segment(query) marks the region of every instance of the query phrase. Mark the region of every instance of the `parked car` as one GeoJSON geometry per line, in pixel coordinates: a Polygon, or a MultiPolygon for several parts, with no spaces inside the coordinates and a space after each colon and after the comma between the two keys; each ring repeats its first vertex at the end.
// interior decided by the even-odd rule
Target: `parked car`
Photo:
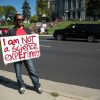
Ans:
{"type": "Polygon", "coordinates": [[[9,30],[8,28],[0,28],[0,36],[6,36],[9,30]]]}
{"type": "Polygon", "coordinates": [[[86,39],[90,42],[94,42],[96,39],[100,39],[100,24],[72,24],[67,27],[63,29],[54,30],[56,31],[53,33],[53,37],[57,39],[58,40],[65,40],[67,38],[73,38],[86,39]]]}

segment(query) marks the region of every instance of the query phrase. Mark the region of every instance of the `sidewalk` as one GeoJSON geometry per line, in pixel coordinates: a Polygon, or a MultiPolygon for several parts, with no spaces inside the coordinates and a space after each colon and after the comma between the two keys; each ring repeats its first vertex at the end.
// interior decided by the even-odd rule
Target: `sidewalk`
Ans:
{"type": "Polygon", "coordinates": [[[36,92],[32,90],[32,85],[31,81],[28,76],[23,75],[23,78],[26,84],[27,84],[26,89],[26,90],[25,94],[20,95],[17,89],[17,85],[16,80],[15,73],[4,71],[0,70],[0,100],[100,100],[100,90],[96,89],[89,88],[77,86],[75,85],[73,85],[62,83],[52,81],[43,79],[40,79],[41,85],[42,83],[43,93],[41,94],[37,94],[36,92]],[[54,93],[59,94],[57,95],[53,95],[54,93]]]}

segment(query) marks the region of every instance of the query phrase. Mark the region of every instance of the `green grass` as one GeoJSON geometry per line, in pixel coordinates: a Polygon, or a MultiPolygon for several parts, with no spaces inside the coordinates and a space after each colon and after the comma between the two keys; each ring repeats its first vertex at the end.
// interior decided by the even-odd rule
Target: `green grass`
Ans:
{"type": "Polygon", "coordinates": [[[24,24],[26,28],[27,27],[31,27],[29,26],[33,25],[33,23],[27,24],[28,23],[24,24]]]}
{"type": "MultiPolygon", "coordinates": [[[[3,25],[5,26],[0,26],[0,28],[11,28],[15,25],[3,25]]],[[[34,23],[27,24],[28,23],[24,24],[26,28],[27,27],[29,27],[34,23]]]]}
{"type": "Polygon", "coordinates": [[[100,24],[100,21],[66,21],[62,22],[49,29],[48,30],[48,34],[53,34],[56,29],[61,29],[66,27],[71,24],[79,23],[83,24],[84,23],[94,24],[92,23],[99,24],[100,24]]]}
{"type": "Polygon", "coordinates": [[[59,95],[59,93],[55,92],[51,92],[50,94],[54,97],[58,97],[59,95]]]}
{"type": "Polygon", "coordinates": [[[0,28],[9,28],[10,26],[10,28],[14,26],[12,25],[8,26],[10,25],[2,25],[4,26],[0,26],[0,28]]]}

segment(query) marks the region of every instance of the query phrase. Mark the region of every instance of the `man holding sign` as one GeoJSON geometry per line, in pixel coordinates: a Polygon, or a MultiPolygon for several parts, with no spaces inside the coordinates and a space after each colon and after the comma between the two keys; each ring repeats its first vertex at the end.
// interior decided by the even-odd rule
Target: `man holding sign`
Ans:
{"type": "MultiPolygon", "coordinates": [[[[31,58],[33,57],[34,58],[39,55],[39,51],[34,51],[32,50],[36,50],[38,49],[36,43],[32,40],[34,40],[34,36],[30,36],[30,35],[28,36],[27,34],[31,34],[31,32],[29,28],[24,27],[23,23],[24,19],[22,15],[20,14],[16,14],[14,17],[15,28],[14,26],[8,33],[9,36],[17,36],[22,37],[20,36],[25,35],[25,38],[21,38],[20,40],[15,38],[14,40],[9,40],[6,42],[4,41],[6,41],[4,38],[3,42],[6,45],[7,42],[9,45],[13,45],[12,50],[12,52],[16,53],[15,52],[17,53],[15,54],[11,54],[14,56],[12,57],[8,55],[8,57],[5,57],[7,61],[12,60],[17,60],[18,57],[21,60],[19,61],[14,62],[14,66],[16,74],[17,81],[19,86],[19,91],[22,95],[25,91],[25,86],[24,82],[22,78],[22,64],[23,62],[28,72],[29,76],[31,79],[34,86],[34,90],[38,93],[42,93],[42,89],[41,89],[39,81],[39,77],[36,74],[34,66],[31,59],[25,59],[26,57],[31,58]],[[19,46],[15,45],[18,44],[19,44],[19,46]],[[20,44],[21,43],[23,44],[20,44]],[[27,44],[24,44],[25,43],[27,44]],[[23,51],[25,52],[22,52],[23,51]],[[12,58],[9,58],[10,57],[12,58]]],[[[9,51],[9,49],[8,48],[4,49],[9,51]]]]}

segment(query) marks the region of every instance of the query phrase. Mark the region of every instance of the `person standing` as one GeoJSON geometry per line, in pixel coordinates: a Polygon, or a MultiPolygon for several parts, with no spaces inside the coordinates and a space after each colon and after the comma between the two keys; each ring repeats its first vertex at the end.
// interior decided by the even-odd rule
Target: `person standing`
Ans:
{"type": "MultiPolygon", "coordinates": [[[[35,69],[34,65],[32,61],[32,59],[27,59],[29,60],[25,60],[14,62],[14,66],[16,74],[17,81],[19,88],[20,89],[18,89],[20,94],[24,94],[25,92],[25,84],[22,78],[22,64],[23,62],[28,72],[30,78],[33,84],[34,88],[33,87],[34,91],[35,91],[40,94],[42,93],[41,84],[39,82],[39,78],[35,71],[35,69]]],[[[11,29],[9,30],[8,35],[9,36],[17,36],[21,35],[32,34],[30,29],[25,27],[23,24],[24,18],[21,14],[15,14],[14,18],[14,22],[15,26],[11,29]]]]}

